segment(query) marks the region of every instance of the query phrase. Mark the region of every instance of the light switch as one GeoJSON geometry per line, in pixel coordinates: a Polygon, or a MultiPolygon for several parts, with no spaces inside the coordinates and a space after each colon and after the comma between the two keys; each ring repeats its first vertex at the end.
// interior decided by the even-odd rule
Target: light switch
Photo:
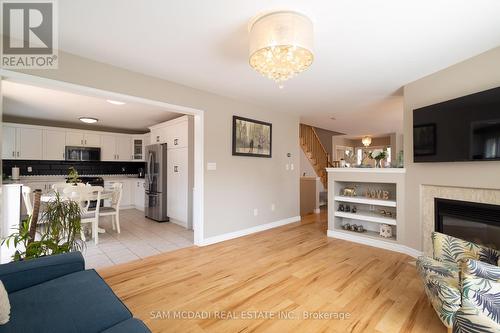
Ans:
{"type": "Polygon", "coordinates": [[[291,167],[292,172],[294,169],[294,164],[292,162],[291,167]]]}
{"type": "Polygon", "coordinates": [[[254,216],[258,216],[258,210],[256,207],[253,211],[254,216]]]}
{"type": "Polygon", "coordinates": [[[286,169],[288,172],[289,168],[290,168],[288,162],[286,165],[286,169]]]}
{"type": "Polygon", "coordinates": [[[215,171],[217,168],[217,166],[215,162],[208,162],[207,165],[207,170],[210,171],[215,171]]]}

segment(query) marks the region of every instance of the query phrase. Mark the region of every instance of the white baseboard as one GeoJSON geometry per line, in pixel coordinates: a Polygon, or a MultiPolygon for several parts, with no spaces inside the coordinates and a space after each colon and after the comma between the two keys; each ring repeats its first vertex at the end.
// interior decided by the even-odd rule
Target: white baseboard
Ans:
{"type": "Polygon", "coordinates": [[[396,243],[383,241],[354,234],[351,235],[346,233],[336,232],[332,230],[327,230],[327,236],[333,238],[341,239],[362,244],[366,245],[380,248],[397,252],[405,254],[415,258],[421,256],[422,252],[406,246],[396,243]]]}
{"type": "Polygon", "coordinates": [[[299,216],[292,217],[270,223],[264,224],[249,228],[216,236],[206,238],[200,242],[199,246],[204,246],[213,244],[236,238],[259,232],[278,227],[288,224],[301,221],[301,217],[299,216]]]}
{"type": "Polygon", "coordinates": [[[315,214],[320,214],[320,208],[315,208],[314,211],[315,214]]]}

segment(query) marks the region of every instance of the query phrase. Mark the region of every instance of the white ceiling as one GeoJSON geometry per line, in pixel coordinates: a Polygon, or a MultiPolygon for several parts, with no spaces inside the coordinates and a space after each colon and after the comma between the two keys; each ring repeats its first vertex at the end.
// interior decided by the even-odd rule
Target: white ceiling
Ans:
{"type": "Polygon", "coordinates": [[[59,2],[59,18],[60,46],[62,50],[114,65],[273,109],[300,114],[303,122],[352,135],[358,135],[394,132],[402,127],[402,85],[500,45],[500,0],[349,0],[238,0],[187,0],[177,1],[143,0],[72,0],[59,2]],[[288,82],[281,91],[274,83],[254,72],[248,65],[247,23],[255,14],[272,9],[289,9],[301,11],[313,19],[315,30],[315,61],[310,69],[288,82]]]}
{"type": "Polygon", "coordinates": [[[3,114],[10,117],[25,118],[32,120],[46,120],[68,125],[75,124],[79,127],[94,129],[104,128],[109,129],[118,129],[144,133],[148,131],[146,127],[181,116],[181,114],[169,112],[162,108],[128,102],[123,105],[115,105],[107,102],[105,98],[91,97],[18,83],[6,80],[2,82],[3,108],[3,114]],[[97,124],[85,125],[79,121],[78,117],[92,117],[100,119],[97,124]]]}

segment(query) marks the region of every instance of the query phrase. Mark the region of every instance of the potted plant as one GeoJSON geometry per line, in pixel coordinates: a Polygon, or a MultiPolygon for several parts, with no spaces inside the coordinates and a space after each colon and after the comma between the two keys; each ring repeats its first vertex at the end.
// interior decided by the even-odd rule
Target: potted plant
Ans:
{"type": "Polygon", "coordinates": [[[57,192],[54,200],[47,203],[42,215],[43,227],[36,232],[38,237],[34,237],[33,230],[36,229],[30,222],[37,223],[38,218],[34,219],[34,216],[29,217],[21,222],[20,229],[1,241],[9,247],[13,246],[17,249],[13,256],[13,260],[17,261],[74,251],[82,250],[84,246],[84,242],[80,239],[81,227],[81,213],[79,204],[71,200],[63,200],[57,192]]]}
{"type": "Polygon", "coordinates": [[[79,179],[79,175],[77,170],[73,167],[71,167],[68,169],[68,173],[67,182],[72,184],[73,185],[78,185],[76,184],[82,181],[79,179]]]}
{"type": "Polygon", "coordinates": [[[376,167],[380,168],[381,166],[381,161],[387,157],[387,150],[385,149],[375,149],[369,153],[369,156],[370,158],[375,160],[376,162],[376,167]]]}

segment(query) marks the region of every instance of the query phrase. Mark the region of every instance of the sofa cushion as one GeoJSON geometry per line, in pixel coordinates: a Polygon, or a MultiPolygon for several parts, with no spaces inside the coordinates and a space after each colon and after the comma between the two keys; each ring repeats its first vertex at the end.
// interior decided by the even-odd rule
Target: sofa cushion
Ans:
{"type": "Polygon", "coordinates": [[[131,318],[131,313],[117,297],[110,288],[94,270],[87,270],[70,274],[9,294],[11,305],[11,319],[6,325],[0,326],[0,333],[7,332],[41,333],[46,332],[56,333],[60,332],[69,333],[84,333],[100,332],[113,326],[120,322],[131,318]]]}
{"type": "Polygon", "coordinates": [[[121,333],[125,332],[130,333],[149,333],[151,332],[146,326],[143,322],[135,318],[131,318],[129,319],[119,323],[114,326],[103,331],[103,333],[121,333]]]}
{"type": "Polygon", "coordinates": [[[11,309],[9,300],[8,295],[3,284],[1,280],[0,281],[0,325],[6,324],[9,320],[10,316],[10,309],[11,309]]]}

